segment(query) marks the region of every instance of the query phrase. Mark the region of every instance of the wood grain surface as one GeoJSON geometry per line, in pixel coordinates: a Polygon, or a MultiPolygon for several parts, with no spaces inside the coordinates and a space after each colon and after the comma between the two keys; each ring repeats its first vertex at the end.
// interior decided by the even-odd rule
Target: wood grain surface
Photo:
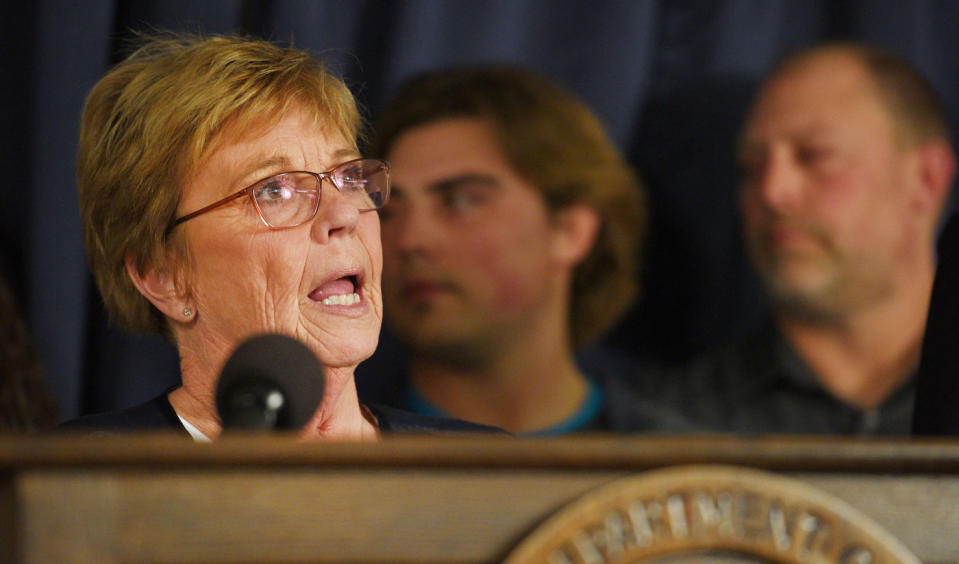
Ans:
{"type": "Polygon", "coordinates": [[[627,476],[682,464],[722,464],[767,470],[796,478],[847,502],[887,529],[925,562],[959,562],[959,442],[944,440],[906,441],[768,437],[641,437],[605,436],[536,440],[501,438],[401,438],[372,443],[306,444],[287,436],[230,436],[211,444],[197,444],[169,435],[136,434],[117,436],[56,436],[0,439],[0,550],[6,561],[45,562],[498,562],[552,515],[591,490],[627,476]]]}

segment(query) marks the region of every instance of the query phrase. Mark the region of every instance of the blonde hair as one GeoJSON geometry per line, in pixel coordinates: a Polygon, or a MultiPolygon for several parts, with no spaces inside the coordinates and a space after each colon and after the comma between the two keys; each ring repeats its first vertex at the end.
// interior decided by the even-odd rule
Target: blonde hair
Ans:
{"type": "Polygon", "coordinates": [[[189,261],[184,240],[169,232],[185,184],[219,143],[226,141],[217,136],[228,124],[233,131],[279,119],[293,103],[313,114],[313,118],[349,140],[356,140],[361,121],[354,99],[344,82],[328,73],[320,62],[303,50],[280,47],[269,42],[240,37],[200,37],[188,35],[145,36],[139,48],[111,70],[94,86],[87,98],[82,117],[78,156],[78,181],[81,213],[88,261],[111,320],[128,329],[170,335],[165,316],[138,292],[124,269],[128,255],[141,272],[148,267],[179,274],[189,261]]]}
{"type": "Polygon", "coordinates": [[[645,189],[633,170],[627,165],[598,120],[586,106],[556,84],[525,69],[506,66],[476,66],[427,72],[404,83],[383,113],[375,128],[373,154],[386,155],[394,142],[406,131],[417,126],[450,118],[473,117],[485,120],[493,127],[501,148],[513,168],[540,191],[549,209],[554,212],[576,203],[586,204],[597,211],[602,223],[595,245],[574,271],[569,322],[574,347],[580,347],[590,343],[612,327],[625,312],[637,295],[641,248],[647,225],[645,189]]]}

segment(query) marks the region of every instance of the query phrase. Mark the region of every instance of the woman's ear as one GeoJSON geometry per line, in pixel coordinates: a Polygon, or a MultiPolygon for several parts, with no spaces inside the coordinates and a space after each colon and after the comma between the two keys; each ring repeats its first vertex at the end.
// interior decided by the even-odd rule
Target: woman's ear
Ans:
{"type": "Polygon", "coordinates": [[[126,269],[131,280],[140,293],[145,297],[159,310],[169,318],[183,322],[188,322],[195,318],[195,310],[189,296],[184,287],[169,270],[148,266],[142,270],[138,269],[132,256],[128,255],[125,260],[126,269]]]}
{"type": "Polygon", "coordinates": [[[553,258],[559,263],[574,268],[588,256],[594,245],[601,226],[601,222],[598,212],[591,206],[580,203],[574,203],[556,212],[553,219],[553,258]]]}

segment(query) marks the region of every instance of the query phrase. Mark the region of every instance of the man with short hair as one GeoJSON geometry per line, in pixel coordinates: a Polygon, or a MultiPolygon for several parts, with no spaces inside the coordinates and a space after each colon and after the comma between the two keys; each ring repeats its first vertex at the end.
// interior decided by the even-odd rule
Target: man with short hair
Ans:
{"type": "Polygon", "coordinates": [[[863,434],[909,434],[914,384],[935,268],[935,239],[938,220],[955,173],[955,159],[942,106],[930,85],[916,70],[894,56],[862,46],[835,43],[790,56],[766,78],[748,114],[737,153],[744,173],[741,207],[747,251],[768,295],[772,314],[768,327],[709,355],[671,377],[641,388],[643,394],[655,395],[714,429],[737,431],[863,434]]]}
{"type": "Polygon", "coordinates": [[[393,185],[390,205],[381,214],[384,249],[384,294],[386,319],[408,354],[405,376],[390,401],[417,412],[449,415],[495,425],[519,434],[551,435],[590,430],[638,430],[676,427],[671,413],[629,401],[620,382],[609,373],[587,373],[576,361],[573,351],[592,342],[618,319],[636,295],[639,249],[646,222],[642,187],[589,110],[556,85],[525,70],[501,65],[434,71],[414,78],[402,86],[379,120],[374,153],[390,160],[393,185]]]}

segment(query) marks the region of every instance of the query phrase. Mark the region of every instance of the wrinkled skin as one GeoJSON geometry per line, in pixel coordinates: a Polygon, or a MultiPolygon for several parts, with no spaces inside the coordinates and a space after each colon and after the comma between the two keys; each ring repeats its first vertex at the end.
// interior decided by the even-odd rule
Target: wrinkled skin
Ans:
{"type": "MultiPolygon", "coordinates": [[[[172,321],[181,359],[184,386],[171,394],[170,400],[181,415],[185,413],[203,421],[216,418],[213,403],[216,379],[229,354],[243,339],[257,333],[272,332],[292,335],[309,346],[326,368],[326,396],[309,428],[354,436],[349,430],[335,429],[348,413],[352,431],[362,424],[352,376],[356,365],[374,352],[382,319],[380,280],[382,260],[378,214],[360,211],[344,199],[329,181],[322,182],[320,207],[314,219],[297,227],[274,230],[262,223],[250,199],[246,196],[181,224],[177,236],[185,237],[192,261],[179,267],[180,282],[173,287],[172,276],[154,272],[139,286],[172,321]],[[332,293],[348,293],[352,281],[361,300],[351,305],[326,305],[319,300],[332,294],[322,286],[339,279],[332,293]],[[186,306],[195,312],[191,317],[181,314],[186,306]]],[[[314,123],[309,115],[295,106],[276,122],[262,123],[245,131],[223,130],[218,148],[201,164],[186,186],[177,212],[181,215],[197,210],[261,179],[280,172],[298,170],[321,172],[358,156],[354,144],[314,123]]],[[[207,430],[216,435],[218,423],[207,430]]]]}

